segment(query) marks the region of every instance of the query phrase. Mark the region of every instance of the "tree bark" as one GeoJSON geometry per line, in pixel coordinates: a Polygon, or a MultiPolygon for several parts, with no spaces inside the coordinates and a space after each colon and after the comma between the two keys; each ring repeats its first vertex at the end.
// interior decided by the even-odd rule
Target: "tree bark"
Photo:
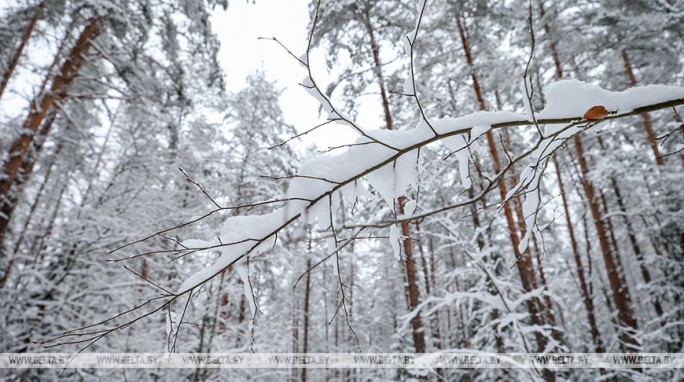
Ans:
{"type": "Polygon", "coordinates": [[[566,224],[568,228],[569,236],[579,280],[581,293],[586,311],[591,334],[596,353],[603,353],[604,349],[596,321],[595,311],[592,297],[585,277],[584,270],[576,238],[565,191],[559,164],[556,156],[554,154],[552,157],[558,181],[564,212],[566,224]]]}
{"type": "MultiPolygon", "coordinates": [[[[527,292],[534,290],[532,279],[533,275],[530,258],[520,253],[518,247],[519,242],[516,225],[510,205],[505,202],[503,206],[506,220],[519,274],[523,288],[527,292]]],[[[471,78],[473,82],[473,86],[479,106],[481,110],[486,110],[486,106],[478,79],[474,69],[473,61],[468,38],[466,34],[465,26],[462,20],[462,15],[460,11],[456,18],[458,30],[460,35],[467,63],[471,70],[471,78]]],[[[498,174],[501,170],[501,163],[499,158],[493,133],[490,130],[486,135],[487,141],[494,164],[494,171],[498,174]]],[[[539,303],[537,298],[526,300],[527,307],[533,325],[542,326],[541,314],[538,309],[539,303]]],[[[542,353],[545,349],[547,342],[543,335],[537,331],[535,335],[538,350],[542,353]]],[[[502,201],[506,199],[507,190],[504,180],[500,179],[498,182],[499,193],[502,201]]],[[[555,380],[554,375],[548,370],[544,370],[543,373],[546,380],[551,381],[555,380]]]]}
{"type": "MultiPolygon", "coordinates": [[[[230,316],[229,305],[229,296],[227,291],[223,291],[220,295],[219,301],[218,326],[218,333],[223,334],[227,327],[227,322],[230,316]]],[[[229,271],[227,270],[223,272],[225,274],[229,271]]]]}
{"type": "Polygon", "coordinates": [[[380,58],[380,48],[375,37],[375,32],[370,20],[370,11],[367,7],[362,10],[362,21],[369,36],[374,63],[374,72],[377,78],[381,97],[386,126],[389,130],[393,129],[393,125],[387,92],[385,87],[384,78],[382,71],[382,62],[380,58]]]}
{"type": "Polygon", "coordinates": [[[23,53],[24,48],[25,48],[38,21],[42,15],[46,3],[42,2],[36,7],[36,11],[34,15],[30,20],[23,34],[19,45],[10,59],[7,69],[3,75],[2,79],[0,81],[0,99],[4,92],[23,53]]]}
{"type": "MultiPolygon", "coordinates": [[[[393,130],[393,123],[387,93],[385,89],[384,79],[382,71],[382,63],[380,57],[380,47],[375,38],[375,30],[370,19],[370,11],[367,7],[361,10],[356,9],[361,15],[361,19],[370,38],[371,49],[373,56],[374,71],[380,89],[382,105],[385,119],[386,129],[393,130]]],[[[420,295],[418,287],[418,276],[412,249],[409,223],[406,221],[401,223],[401,229],[404,239],[404,249],[406,272],[406,290],[409,306],[409,310],[414,311],[420,303],[420,295]]],[[[417,353],[424,353],[426,350],[426,345],[423,325],[420,313],[418,311],[411,321],[414,344],[417,353]]],[[[404,213],[404,205],[406,201],[406,197],[399,197],[397,201],[400,215],[404,213]]]]}
{"type": "Polygon", "coordinates": [[[554,314],[553,304],[549,295],[549,290],[543,266],[541,255],[541,251],[538,244],[537,238],[534,236],[532,237],[535,256],[539,273],[539,279],[541,283],[541,287],[544,292],[543,300],[545,305],[539,308],[539,309],[545,313],[546,324],[551,327],[551,332],[554,339],[560,343],[562,342],[561,334],[556,326],[556,320],[554,314]]]}
{"type": "MultiPolygon", "coordinates": [[[[544,313],[543,319],[545,319],[547,324],[551,327],[551,332],[554,339],[560,343],[562,340],[560,334],[555,326],[555,318],[553,312],[553,305],[548,294],[549,290],[547,284],[543,266],[541,256],[536,237],[533,234],[532,238],[534,251],[528,249],[528,256],[530,256],[531,272],[530,277],[533,289],[537,289],[539,286],[536,281],[536,276],[534,273],[534,267],[531,260],[533,251],[537,262],[537,268],[539,272],[539,280],[545,293],[543,298],[545,306],[541,300],[537,298],[537,308],[540,313],[544,313]]],[[[518,228],[520,232],[520,236],[525,236],[527,229],[522,208],[522,204],[519,198],[515,198],[512,202],[514,207],[515,214],[518,220],[518,228]]],[[[508,135],[508,129],[503,129],[503,137],[504,150],[510,150],[510,139],[508,135]]],[[[510,169],[513,186],[515,186],[517,176],[514,165],[510,169]]]]}
{"type": "Polygon", "coordinates": [[[575,136],[574,141],[582,176],[581,183],[586,195],[595,228],[597,232],[600,247],[604,261],[615,304],[618,311],[618,320],[621,326],[627,328],[620,330],[620,338],[623,343],[627,351],[634,351],[641,346],[633,335],[638,328],[631,306],[628,286],[623,282],[618,264],[612,251],[610,241],[605,223],[604,217],[601,211],[599,203],[599,197],[588,178],[589,169],[585,158],[582,143],[579,136],[575,136]]]}
{"type": "MultiPolygon", "coordinates": [[[[410,309],[414,311],[420,303],[420,293],[418,287],[418,278],[412,246],[412,242],[409,236],[410,232],[408,221],[402,221],[401,226],[402,234],[405,238],[404,243],[404,251],[407,280],[407,286],[410,309]]],[[[422,320],[420,312],[416,312],[410,322],[412,327],[412,334],[416,353],[426,353],[426,344],[422,320]]],[[[404,214],[404,207],[407,199],[403,197],[398,198],[399,214],[404,214]]]]}
{"type": "MultiPolygon", "coordinates": [[[[39,204],[47,183],[48,183],[51,174],[55,164],[53,159],[48,166],[44,179],[37,192],[34,200],[29,209],[29,213],[24,224],[17,240],[13,248],[13,251],[10,255],[10,259],[5,269],[5,271],[0,282],[0,288],[4,287],[11,273],[14,263],[16,260],[19,250],[27,235],[28,228],[36,211],[39,204]]],[[[58,156],[62,149],[63,145],[60,144],[56,149],[54,155],[58,156]]]]}
{"type": "MultiPolygon", "coordinates": [[[[563,79],[563,74],[562,67],[557,48],[557,42],[551,35],[551,31],[550,27],[548,23],[544,23],[544,29],[545,33],[550,39],[550,49],[551,53],[554,63],[555,71],[555,75],[557,79],[563,79]]],[[[539,5],[540,17],[544,19],[545,13],[543,2],[544,1],[540,1],[539,5]]]]}
{"type": "MultiPolygon", "coordinates": [[[[40,126],[55,103],[64,100],[67,96],[67,90],[76,77],[93,40],[100,32],[96,20],[91,20],[82,32],[64,63],[62,65],[59,73],[53,81],[48,94],[38,94],[39,99],[31,103],[37,107],[32,108],[23,124],[21,135],[15,139],[10,148],[2,170],[3,174],[0,180],[0,247],[2,247],[12,213],[11,193],[16,186],[20,169],[25,166],[26,156],[40,126]]],[[[49,134],[49,128],[44,134],[49,134]]]]}
{"type": "MultiPolygon", "coordinates": [[[[623,197],[617,182],[615,178],[611,176],[610,181],[611,187],[615,195],[618,208],[621,213],[627,231],[627,235],[633,251],[637,259],[642,276],[645,283],[649,284],[652,279],[649,271],[644,262],[643,253],[636,237],[636,234],[629,217],[627,211],[623,197]]],[[[664,312],[660,303],[656,298],[653,302],[654,308],[658,316],[662,317],[664,312]]],[[[606,147],[601,137],[598,137],[598,141],[601,149],[605,151],[606,147]]]]}
{"type": "MultiPolygon", "coordinates": [[[[311,272],[307,272],[305,288],[304,304],[303,321],[303,349],[302,353],[308,353],[308,346],[309,324],[309,308],[310,304],[311,284],[311,272]]],[[[307,378],[307,371],[305,367],[301,372],[301,381],[306,382],[307,378]]],[[[311,268],[311,259],[309,258],[306,262],[305,266],[307,270],[311,268]]],[[[311,242],[309,242],[309,247],[311,246],[311,242]]]]}
{"type": "Polygon", "coordinates": [[[60,211],[60,207],[63,200],[63,197],[68,187],[70,178],[68,172],[64,176],[65,180],[58,194],[54,208],[48,222],[45,232],[41,235],[35,237],[30,250],[30,253],[35,253],[35,262],[42,261],[44,255],[43,250],[45,247],[45,240],[51,236],[58,216],[60,211]]]}
{"type": "MultiPolygon", "coordinates": [[[[492,328],[495,338],[495,344],[497,349],[500,353],[504,353],[504,341],[496,327],[496,323],[500,320],[500,311],[494,307],[490,314],[491,322],[493,323],[492,328]]],[[[479,232],[481,225],[478,210],[473,203],[471,206],[471,214],[475,231],[479,232]]],[[[485,284],[486,282],[487,291],[492,295],[496,295],[497,292],[492,280],[486,278],[485,284]]],[[[477,234],[477,239],[478,247],[481,253],[485,246],[485,242],[481,234],[477,234]]],[[[468,191],[468,196],[470,199],[474,198],[474,192],[472,186],[468,191]]],[[[462,314],[459,304],[459,313],[462,320],[462,314]]],[[[505,370],[504,375],[509,374],[505,370]]],[[[467,349],[467,346],[463,347],[467,349]]]]}
{"type": "MultiPolygon", "coordinates": [[[[574,141],[582,175],[581,180],[599,238],[600,245],[613,294],[614,299],[618,308],[618,321],[635,330],[637,326],[629,302],[629,293],[620,276],[620,270],[610,250],[610,246],[595,191],[592,185],[587,179],[588,169],[579,135],[576,135],[574,141]]],[[[584,302],[589,317],[592,334],[597,351],[603,348],[595,321],[593,302],[591,298],[591,291],[587,289],[581,265],[581,259],[576,247],[576,241],[572,240],[576,263],[578,267],[578,274],[583,292],[584,302]]],[[[563,78],[562,66],[557,50],[556,42],[552,39],[550,47],[555,67],[555,75],[558,80],[563,78]]],[[[574,235],[568,211],[566,198],[561,188],[562,197],[566,214],[566,220],[572,239],[574,235]]],[[[638,347],[638,343],[632,335],[621,330],[621,339],[626,343],[638,347]]],[[[561,187],[562,183],[557,160],[554,155],[554,162],[561,187]]],[[[551,33],[550,26],[545,22],[544,27],[547,36],[551,33]]],[[[540,1],[540,16],[545,16],[543,5],[540,1]]],[[[587,237],[587,247],[589,242],[587,237]]]]}
{"type": "MultiPolygon", "coordinates": [[[[649,113],[641,113],[640,115],[642,119],[645,132],[655,158],[656,163],[660,166],[664,165],[664,160],[658,148],[656,135],[654,131],[649,113]]],[[[627,75],[631,86],[636,86],[637,83],[627,51],[623,49],[621,54],[627,75]]]]}

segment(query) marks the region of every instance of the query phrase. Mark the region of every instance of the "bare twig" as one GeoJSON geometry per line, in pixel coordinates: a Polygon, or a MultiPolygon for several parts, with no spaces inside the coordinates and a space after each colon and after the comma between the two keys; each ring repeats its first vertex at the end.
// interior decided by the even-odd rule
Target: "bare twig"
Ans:
{"type": "Polygon", "coordinates": [[[424,13],[427,4],[427,0],[422,2],[422,7],[419,14],[413,38],[406,36],[406,38],[410,48],[409,55],[409,63],[411,80],[413,93],[408,95],[413,97],[421,115],[422,119],[434,134],[437,135],[436,131],[426,116],[418,94],[416,80],[414,58],[414,48],[424,13]]]}

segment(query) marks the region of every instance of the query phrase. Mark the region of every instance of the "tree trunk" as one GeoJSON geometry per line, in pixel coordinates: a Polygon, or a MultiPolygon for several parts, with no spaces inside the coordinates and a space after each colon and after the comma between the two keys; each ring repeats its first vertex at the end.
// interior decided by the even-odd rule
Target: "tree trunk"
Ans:
{"type": "Polygon", "coordinates": [[[0,98],[1,98],[17,65],[22,54],[38,21],[42,15],[45,5],[42,1],[36,8],[36,12],[29,22],[23,34],[19,45],[12,56],[0,82],[0,98]]]}
{"type": "MultiPolygon", "coordinates": [[[[544,317],[548,325],[552,328],[551,331],[553,338],[560,343],[562,338],[555,326],[555,318],[553,314],[553,306],[548,293],[549,290],[547,284],[539,248],[536,237],[532,235],[534,252],[537,262],[537,268],[539,272],[539,279],[545,294],[543,298],[545,306],[539,299],[535,299],[538,305],[537,309],[540,313],[544,311],[544,317]]],[[[527,230],[521,203],[519,197],[513,200],[514,211],[518,220],[518,228],[520,231],[520,236],[525,236],[527,230]]],[[[510,141],[508,129],[504,129],[503,134],[504,137],[503,142],[505,150],[510,150],[510,141]]],[[[536,277],[534,274],[534,267],[532,264],[532,274],[529,276],[532,282],[533,290],[539,287],[536,281],[536,277]]],[[[513,186],[515,186],[517,177],[514,164],[510,169],[513,186]]],[[[531,264],[532,250],[528,250],[531,264]]]]}
{"type": "Polygon", "coordinates": [[[570,215],[570,211],[567,200],[567,196],[564,187],[559,164],[555,154],[552,157],[556,171],[564,212],[566,224],[568,228],[569,236],[579,280],[581,293],[584,305],[587,313],[587,317],[593,342],[597,353],[603,353],[604,349],[596,321],[595,312],[592,296],[585,278],[584,269],[579,251],[572,221],[570,215]]]}
{"type": "MultiPolygon", "coordinates": [[[[305,288],[304,306],[303,319],[303,349],[302,353],[308,353],[308,345],[309,323],[309,308],[310,304],[311,284],[311,272],[307,272],[305,288]]],[[[307,371],[305,367],[301,371],[301,381],[306,382],[307,376],[307,371]]],[[[311,259],[309,258],[306,262],[305,269],[311,269],[311,259]]],[[[312,244],[309,242],[309,246],[312,244]]]]}
{"type": "Polygon", "coordinates": [[[382,70],[382,63],[380,57],[380,47],[376,40],[374,28],[370,21],[369,9],[365,8],[362,12],[363,12],[362,20],[370,39],[371,46],[374,63],[374,70],[379,86],[386,126],[389,130],[393,129],[393,123],[389,106],[389,101],[384,81],[382,70]]]}
{"type": "MultiPolygon", "coordinates": [[[[649,271],[644,262],[643,254],[630,219],[627,213],[626,207],[619,187],[615,178],[611,177],[610,180],[612,189],[615,194],[617,203],[622,216],[627,231],[627,235],[633,251],[638,262],[643,279],[646,284],[650,284],[652,279],[649,271]]],[[[657,298],[653,302],[654,308],[658,316],[662,317],[664,312],[662,307],[657,298]]]]}
{"type": "MultiPolygon", "coordinates": [[[[220,295],[219,301],[218,324],[218,333],[223,334],[227,328],[228,320],[230,316],[229,305],[229,296],[227,291],[223,291],[220,295]]],[[[224,274],[228,272],[227,269],[224,274]]]]}
{"type": "MultiPolygon", "coordinates": [[[[563,79],[563,73],[561,63],[557,49],[557,42],[551,35],[551,31],[550,27],[548,23],[544,23],[544,28],[545,34],[551,39],[550,45],[550,49],[552,57],[554,62],[555,70],[555,75],[557,79],[563,79]]],[[[543,1],[540,1],[539,6],[540,16],[542,19],[545,15],[545,10],[543,5],[543,1]]]]}
{"type": "MultiPolygon", "coordinates": [[[[622,195],[616,179],[611,176],[610,179],[612,189],[616,197],[617,204],[623,218],[626,227],[629,240],[635,255],[639,263],[641,272],[645,282],[650,284],[651,278],[650,273],[643,263],[644,260],[642,252],[637,240],[636,235],[628,215],[622,195]]],[[[608,150],[602,138],[599,135],[598,142],[602,150],[608,150]]],[[[663,311],[656,300],[656,309],[658,315],[662,315],[663,311]]]]}
{"type": "MultiPolygon", "coordinates": [[[[365,7],[362,11],[362,21],[370,38],[370,42],[373,55],[374,65],[374,71],[380,89],[382,105],[385,118],[386,127],[389,131],[393,129],[393,125],[388,97],[385,88],[384,79],[382,71],[382,63],[380,59],[380,47],[375,38],[375,33],[374,28],[370,21],[369,9],[365,7]]],[[[401,223],[401,228],[402,234],[405,239],[404,244],[406,268],[406,290],[409,306],[409,310],[413,311],[417,308],[420,302],[420,295],[418,287],[418,277],[415,262],[412,251],[409,223],[406,221],[401,223]]],[[[426,349],[424,330],[419,311],[411,321],[414,344],[417,353],[424,353],[426,349]]],[[[404,214],[404,205],[406,201],[406,197],[401,197],[397,199],[400,214],[404,214]]]]}
{"type": "Polygon", "coordinates": [[[586,195],[595,228],[597,232],[600,247],[603,257],[609,281],[613,294],[613,299],[618,311],[618,320],[621,326],[625,327],[627,330],[621,329],[620,338],[623,343],[627,351],[634,351],[640,346],[633,334],[638,328],[631,306],[628,286],[623,282],[618,264],[611,249],[610,241],[602,212],[600,208],[599,201],[600,196],[596,192],[593,186],[588,179],[588,166],[585,158],[581,140],[579,136],[575,136],[574,141],[582,176],[581,182],[586,195]]]}
{"type": "Polygon", "coordinates": [[[298,314],[298,308],[299,308],[297,303],[296,294],[293,293],[293,299],[294,301],[292,313],[292,353],[299,353],[299,321],[297,316],[298,314]]]}
{"type": "MultiPolygon", "coordinates": [[[[418,287],[418,278],[412,246],[412,242],[410,238],[409,222],[404,220],[401,224],[402,235],[405,237],[404,244],[404,251],[407,282],[407,286],[410,310],[414,311],[420,303],[420,295],[418,287]]],[[[423,325],[420,312],[416,312],[410,322],[412,327],[412,334],[416,353],[426,353],[426,345],[423,325]]],[[[404,215],[404,207],[406,200],[405,196],[398,198],[399,210],[399,214],[404,215]]]]}
{"type": "Polygon", "coordinates": [[[68,187],[70,178],[68,171],[64,176],[65,180],[58,194],[52,214],[48,220],[48,224],[44,233],[40,237],[36,236],[30,249],[30,253],[35,253],[35,262],[42,261],[43,255],[44,255],[43,251],[45,247],[45,240],[51,236],[55,223],[60,211],[60,209],[64,194],[68,187]]]}
{"type": "MultiPolygon", "coordinates": [[[[55,103],[64,100],[67,96],[68,87],[72,84],[75,79],[94,38],[98,35],[99,31],[96,20],[92,20],[85,28],[79,37],[67,58],[62,65],[59,73],[53,81],[48,94],[38,94],[39,99],[31,103],[38,106],[32,108],[23,124],[21,134],[11,145],[2,169],[3,175],[0,181],[0,246],[2,246],[12,213],[11,208],[12,192],[16,185],[20,169],[25,166],[26,155],[39,127],[55,103]]],[[[49,128],[44,134],[49,134],[49,128]]]]}
{"type": "MultiPolygon", "coordinates": [[[[292,353],[299,353],[299,329],[298,312],[299,308],[296,293],[292,293],[293,298],[292,321],[292,353]]],[[[291,372],[292,374],[292,379],[296,381],[298,369],[292,368],[291,372]]]]}
{"type": "MultiPolygon", "coordinates": [[[[430,274],[429,283],[432,287],[433,292],[437,288],[436,269],[436,260],[432,238],[428,239],[428,244],[430,267],[430,274]]],[[[441,332],[441,324],[439,314],[438,312],[435,312],[435,327],[433,330],[433,335],[435,339],[435,346],[438,350],[443,348],[441,332]]]]}
{"type": "MultiPolygon", "coordinates": [[[[534,289],[531,277],[534,277],[529,256],[525,256],[519,252],[518,246],[519,242],[516,225],[510,205],[508,203],[504,203],[503,207],[506,220],[508,226],[510,239],[512,244],[521,283],[525,292],[529,292],[534,289]]],[[[477,100],[481,110],[486,110],[486,106],[476,73],[475,73],[471,51],[464,24],[462,20],[462,14],[459,13],[456,18],[458,30],[460,35],[467,63],[471,70],[471,77],[477,100]]],[[[537,298],[526,300],[527,307],[533,325],[539,326],[543,325],[538,307],[540,304],[537,298]]],[[[497,174],[502,170],[493,134],[490,130],[486,135],[489,148],[494,164],[494,170],[497,174]]],[[[547,342],[543,335],[537,331],[535,337],[539,352],[544,352],[547,342]]],[[[506,199],[507,192],[505,183],[502,177],[498,182],[499,193],[502,201],[506,199]]],[[[543,370],[545,380],[550,381],[555,380],[554,374],[547,370],[543,370]]]]}
{"type": "MultiPolygon", "coordinates": [[[[593,187],[586,177],[588,173],[588,166],[584,156],[580,136],[575,136],[574,140],[582,175],[581,183],[585,191],[590,209],[599,238],[600,245],[613,293],[619,312],[619,321],[634,329],[637,327],[629,302],[629,294],[626,283],[623,287],[618,267],[611,251],[599,206],[593,187]]],[[[592,334],[597,351],[603,348],[595,322],[593,302],[591,298],[592,293],[587,288],[587,284],[583,274],[581,260],[576,247],[576,242],[573,238],[573,249],[575,256],[575,261],[578,267],[578,274],[583,292],[584,302],[590,322],[592,334]]],[[[555,75],[558,80],[563,79],[562,65],[558,54],[555,40],[553,38],[550,47],[555,66],[555,75]]],[[[567,206],[567,201],[561,187],[561,192],[566,213],[566,220],[572,239],[574,235],[567,206]]],[[[623,342],[638,346],[637,342],[631,334],[626,335],[621,329],[621,337],[623,342]]],[[[557,160],[554,155],[554,163],[556,167],[559,183],[563,187],[557,160]]],[[[549,25],[545,22],[544,29],[546,34],[550,35],[551,31],[549,25]]],[[[543,4],[540,1],[540,17],[545,15],[543,4]]],[[[587,233],[587,246],[589,246],[588,235],[587,233]]],[[[585,225],[585,234],[587,229],[585,225]]]]}
{"type": "MultiPolygon", "coordinates": [[[[39,204],[47,183],[48,183],[51,174],[55,164],[53,159],[48,166],[44,179],[37,192],[34,200],[29,209],[29,213],[19,234],[19,236],[13,248],[13,251],[10,255],[11,257],[5,269],[5,271],[0,282],[0,288],[4,287],[11,273],[15,261],[18,255],[19,250],[27,235],[28,228],[36,211],[39,204]]],[[[58,156],[63,146],[60,144],[55,151],[55,156],[58,156]]]]}
{"type": "MultiPolygon", "coordinates": [[[[649,113],[642,113],[640,115],[642,119],[645,132],[655,158],[656,163],[660,166],[664,165],[664,160],[658,149],[657,138],[653,128],[649,113]]],[[[636,78],[633,72],[631,63],[627,51],[623,49],[621,54],[627,75],[631,86],[636,86],[637,84],[636,78]]]]}
{"type": "MultiPolygon", "coordinates": [[[[431,295],[431,289],[434,293],[436,287],[435,274],[435,261],[433,248],[431,247],[432,242],[431,240],[427,243],[431,246],[428,249],[430,252],[430,265],[428,265],[428,260],[423,245],[419,243],[418,247],[421,260],[421,265],[423,270],[426,295],[431,295]]],[[[441,349],[439,312],[437,311],[427,318],[430,324],[432,341],[431,344],[437,349],[441,349]]],[[[416,231],[420,236],[421,229],[418,222],[415,223],[416,231]]],[[[440,377],[443,373],[443,369],[437,369],[436,372],[440,377]]]]}
{"type": "Polygon", "coordinates": [[[553,304],[549,295],[549,290],[543,266],[541,255],[541,251],[539,247],[537,237],[532,236],[534,252],[537,264],[537,268],[539,272],[539,278],[544,294],[543,300],[545,305],[539,308],[541,311],[545,312],[546,323],[551,327],[551,332],[554,339],[560,343],[562,342],[561,334],[556,326],[556,320],[554,314],[553,304]]]}
{"type": "MultiPolygon", "coordinates": [[[[57,114],[57,110],[52,110],[39,131],[37,139],[33,140],[32,150],[29,149],[26,154],[28,160],[24,160],[17,175],[16,187],[23,185],[30,177],[35,163],[42,149],[47,133],[49,132],[57,114]]],[[[8,227],[4,224],[10,223],[3,220],[2,216],[11,217],[18,202],[18,190],[11,195],[7,195],[4,204],[0,198],[0,232],[6,232],[8,227]]],[[[40,97],[45,91],[51,78],[51,74],[55,68],[59,63],[60,57],[68,38],[68,32],[55,54],[54,58],[46,72],[47,74],[37,93],[40,97]]],[[[2,246],[4,233],[0,233],[0,255],[2,252],[2,246]]],[[[57,157],[62,148],[61,143],[55,151],[57,157]]],[[[16,253],[21,240],[19,240],[15,246],[15,253],[16,253]]]]}
{"type": "MultiPolygon", "coordinates": [[[[500,316],[500,312],[498,309],[494,308],[490,314],[490,319],[493,324],[492,327],[495,337],[495,344],[497,349],[500,353],[504,353],[504,341],[496,327],[496,324],[499,320],[500,316]]],[[[475,231],[479,232],[481,225],[478,211],[474,204],[471,207],[471,214],[475,231]]],[[[487,291],[492,295],[496,295],[497,293],[496,289],[493,284],[492,280],[486,278],[485,284],[486,282],[487,291]]],[[[477,234],[477,239],[478,247],[481,253],[485,246],[485,242],[481,234],[477,234]]],[[[475,196],[472,187],[468,191],[468,197],[471,199],[475,196]]],[[[504,375],[508,374],[508,370],[504,369],[504,375]]],[[[462,316],[459,303],[459,314],[462,316]]],[[[463,347],[467,349],[467,346],[463,347]]]]}

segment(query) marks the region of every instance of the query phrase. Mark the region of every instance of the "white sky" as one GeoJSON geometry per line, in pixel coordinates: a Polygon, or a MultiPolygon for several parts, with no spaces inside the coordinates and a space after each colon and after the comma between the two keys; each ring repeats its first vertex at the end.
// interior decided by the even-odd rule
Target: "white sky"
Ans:
{"type": "MultiPolygon", "coordinates": [[[[279,45],[273,41],[257,39],[261,37],[275,37],[284,44],[297,56],[305,52],[307,44],[307,28],[309,20],[308,0],[258,0],[255,5],[242,0],[232,0],[227,11],[217,9],[212,19],[213,28],[221,43],[220,60],[226,75],[227,88],[232,91],[237,91],[244,87],[246,77],[260,69],[265,72],[268,79],[276,82],[277,87],[285,89],[281,97],[281,107],[284,113],[286,122],[295,126],[298,131],[304,131],[324,121],[325,116],[318,117],[319,105],[299,84],[306,75],[305,69],[279,45]]],[[[353,134],[344,134],[339,131],[347,128],[337,125],[321,128],[319,132],[310,136],[304,143],[315,142],[321,148],[338,145],[351,138],[353,134]]],[[[317,80],[327,84],[325,64],[321,59],[312,58],[312,66],[324,69],[316,71],[317,80]]]]}
{"type": "MultiPolygon", "coordinates": [[[[305,69],[278,44],[269,40],[259,40],[258,37],[276,37],[298,56],[304,53],[307,45],[309,15],[308,10],[309,0],[257,0],[255,5],[246,0],[231,0],[227,12],[217,7],[212,18],[212,26],[221,43],[219,59],[226,75],[227,90],[235,92],[243,88],[246,82],[246,77],[258,70],[262,70],[268,79],[275,82],[277,87],[284,89],[281,98],[281,106],[287,123],[292,125],[301,132],[325,121],[325,116],[319,116],[319,103],[299,85],[306,74],[305,69]]],[[[306,137],[303,144],[308,145],[313,142],[321,148],[353,142],[356,136],[350,129],[344,126],[331,124],[306,137]]],[[[16,94],[5,93],[5,105],[12,99],[13,107],[0,109],[0,114],[7,116],[21,115],[26,101],[24,97],[29,97],[33,87],[29,87],[16,94]]],[[[324,59],[321,54],[314,54],[311,61],[315,79],[325,89],[332,76],[327,73],[324,59]]],[[[366,126],[372,126],[378,118],[379,108],[371,107],[363,107],[358,118],[360,122],[366,122],[366,126]]],[[[31,73],[22,73],[23,76],[31,73]]]]}
{"type": "MultiPolygon", "coordinates": [[[[297,57],[306,52],[309,17],[308,6],[309,0],[258,0],[255,5],[242,0],[231,0],[227,11],[216,10],[212,19],[213,28],[221,43],[220,61],[226,74],[227,88],[232,91],[237,91],[244,87],[246,77],[259,69],[265,72],[268,79],[276,82],[277,87],[285,89],[281,97],[281,107],[284,113],[286,122],[294,126],[300,132],[307,130],[325,121],[325,116],[319,116],[319,103],[299,85],[306,74],[305,69],[278,44],[269,40],[258,40],[259,37],[275,37],[289,48],[297,57]]],[[[320,149],[353,142],[357,135],[347,126],[330,124],[307,136],[303,142],[308,145],[313,141],[320,149]]],[[[313,54],[310,60],[315,79],[324,90],[332,76],[327,73],[324,57],[320,54],[313,54]]],[[[360,108],[356,121],[372,128],[374,124],[380,126],[379,103],[376,107],[365,106],[360,108]]]]}

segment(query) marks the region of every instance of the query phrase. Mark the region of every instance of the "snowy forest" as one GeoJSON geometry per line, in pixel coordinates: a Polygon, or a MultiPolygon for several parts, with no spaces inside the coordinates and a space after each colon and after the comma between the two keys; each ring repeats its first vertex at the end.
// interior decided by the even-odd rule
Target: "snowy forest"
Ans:
{"type": "MultiPolygon", "coordinates": [[[[241,91],[227,90],[218,55],[222,39],[240,39],[239,35],[219,36],[212,26],[212,14],[243,0],[9,0],[0,5],[0,353],[77,352],[433,353],[463,351],[506,353],[684,353],[684,121],[684,0],[310,0],[307,47],[298,51],[274,35],[258,41],[278,48],[280,60],[298,64],[296,76],[274,80],[256,66],[241,91]],[[296,127],[286,122],[282,106],[283,88],[303,88],[316,103],[319,124],[296,127]],[[315,144],[315,133],[335,137],[342,130],[355,137],[331,147],[315,144]]],[[[0,369],[3,380],[105,380],[497,381],[619,381],[682,380],[682,369],[350,369],[32,369],[0,369]]]]}

